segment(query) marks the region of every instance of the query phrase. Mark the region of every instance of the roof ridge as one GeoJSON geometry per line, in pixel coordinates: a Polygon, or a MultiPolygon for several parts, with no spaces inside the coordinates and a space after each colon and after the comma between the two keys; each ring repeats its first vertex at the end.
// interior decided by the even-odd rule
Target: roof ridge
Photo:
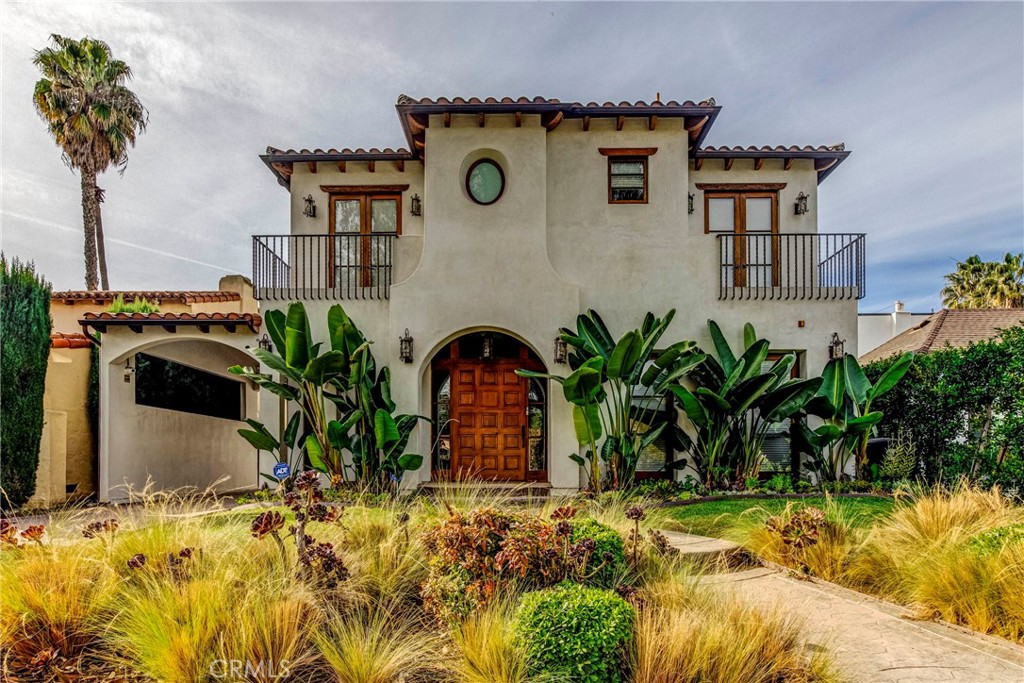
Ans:
{"type": "Polygon", "coordinates": [[[949,310],[944,308],[938,313],[928,319],[928,322],[934,326],[930,329],[925,339],[917,350],[918,353],[927,353],[931,348],[941,329],[943,323],[949,310]]]}

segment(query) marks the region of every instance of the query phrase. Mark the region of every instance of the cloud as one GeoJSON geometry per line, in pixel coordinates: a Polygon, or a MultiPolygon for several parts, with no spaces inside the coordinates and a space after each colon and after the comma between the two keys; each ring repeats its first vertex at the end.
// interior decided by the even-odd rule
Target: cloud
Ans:
{"type": "Polygon", "coordinates": [[[565,100],[696,99],[714,96],[723,107],[708,144],[821,144],[843,140],[854,153],[819,189],[819,223],[824,231],[868,233],[868,311],[900,298],[931,309],[953,260],[977,252],[990,256],[1024,247],[1024,6],[1012,3],[623,3],[569,4],[424,3],[420,4],[286,3],[3,3],[0,31],[3,158],[0,162],[4,250],[34,259],[59,288],[82,285],[79,188],[32,109],[29,94],[37,75],[30,58],[52,32],[101,37],[135,69],[134,87],[150,111],[150,129],[142,136],[123,177],[109,171],[100,178],[114,287],[209,287],[225,268],[247,273],[251,265],[251,234],[288,232],[288,198],[256,157],[267,144],[288,147],[396,146],[404,143],[392,105],[400,92],[418,96],[550,96],[565,100]]]}

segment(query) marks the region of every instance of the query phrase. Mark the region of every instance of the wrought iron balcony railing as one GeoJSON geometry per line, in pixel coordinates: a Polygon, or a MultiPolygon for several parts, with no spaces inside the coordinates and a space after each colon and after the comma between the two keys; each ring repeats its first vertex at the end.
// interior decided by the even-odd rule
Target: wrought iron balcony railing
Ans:
{"type": "Polygon", "coordinates": [[[388,299],[392,280],[394,241],[399,236],[395,233],[340,233],[305,235],[257,235],[253,237],[253,284],[256,298],[264,300],[281,300],[388,299]]]}
{"type": "Polygon", "coordinates": [[[865,236],[861,234],[835,233],[800,234],[747,233],[717,233],[720,266],[719,283],[719,299],[792,300],[834,300],[859,299],[865,296],[865,236]]]}

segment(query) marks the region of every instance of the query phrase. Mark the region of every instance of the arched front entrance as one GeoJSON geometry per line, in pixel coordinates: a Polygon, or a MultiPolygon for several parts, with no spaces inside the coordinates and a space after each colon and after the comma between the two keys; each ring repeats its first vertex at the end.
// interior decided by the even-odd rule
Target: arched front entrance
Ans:
{"type": "Polygon", "coordinates": [[[509,481],[547,481],[547,412],[546,397],[547,381],[519,377],[514,371],[521,368],[545,372],[544,364],[529,347],[513,337],[496,332],[478,332],[459,337],[442,348],[431,361],[431,385],[433,429],[432,448],[432,474],[434,479],[462,479],[473,478],[509,481]]]}

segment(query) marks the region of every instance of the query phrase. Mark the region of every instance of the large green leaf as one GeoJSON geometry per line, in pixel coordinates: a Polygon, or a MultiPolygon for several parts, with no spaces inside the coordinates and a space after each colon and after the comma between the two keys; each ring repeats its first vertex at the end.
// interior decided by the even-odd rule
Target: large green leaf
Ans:
{"type": "Polygon", "coordinates": [[[246,439],[256,450],[272,452],[277,449],[280,444],[276,438],[271,434],[263,424],[251,419],[244,420],[254,429],[241,429],[237,430],[239,435],[246,439]]]}
{"type": "Polygon", "coordinates": [[[285,363],[292,368],[303,371],[309,361],[309,351],[311,343],[308,332],[309,328],[308,321],[304,307],[301,302],[294,302],[288,307],[285,325],[285,343],[283,351],[285,363]]]}
{"type": "Polygon", "coordinates": [[[349,430],[345,429],[343,424],[336,420],[331,420],[327,426],[327,437],[328,441],[333,448],[339,451],[351,450],[351,439],[348,433],[349,430]]]}
{"type": "Polygon", "coordinates": [[[324,455],[325,451],[319,440],[315,434],[311,433],[307,437],[304,443],[307,455],[313,468],[321,472],[326,472],[328,471],[324,461],[324,455]]]}
{"type": "Polygon", "coordinates": [[[601,438],[602,432],[599,410],[597,404],[581,405],[573,404],[573,422],[577,440],[581,444],[589,443],[591,439],[595,442],[601,438]]]}
{"type": "Polygon", "coordinates": [[[756,332],[754,326],[750,322],[746,322],[743,329],[744,339],[744,349],[748,348],[754,344],[757,340],[756,332]]]}
{"type": "Polygon", "coordinates": [[[229,373],[239,375],[276,395],[291,401],[298,401],[301,395],[297,389],[275,381],[268,375],[253,371],[243,366],[233,366],[228,369],[229,373]]]}
{"type": "Polygon", "coordinates": [[[904,354],[889,366],[889,367],[879,378],[873,387],[868,391],[868,400],[871,401],[888,392],[902,379],[909,370],[915,358],[913,351],[904,354]]]}
{"type": "Polygon", "coordinates": [[[291,450],[296,445],[296,439],[302,416],[300,411],[296,411],[292,415],[287,424],[281,441],[291,450]]]}
{"type": "Polygon", "coordinates": [[[712,341],[715,348],[718,360],[725,374],[728,375],[732,373],[737,361],[735,356],[719,325],[713,320],[708,320],[708,326],[712,341]]]}
{"type": "Polygon", "coordinates": [[[883,419],[883,413],[879,411],[873,411],[862,416],[852,417],[846,421],[846,425],[847,431],[851,434],[862,434],[869,431],[883,419]]]}
{"type": "Polygon", "coordinates": [[[709,415],[702,403],[694,394],[684,387],[680,385],[674,385],[669,387],[669,391],[678,399],[691,422],[697,427],[702,429],[707,427],[709,423],[709,415]]]}
{"type": "Polygon", "coordinates": [[[738,415],[742,414],[761,398],[769,388],[774,385],[776,379],[774,375],[767,373],[747,379],[734,388],[728,395],[728,400],[733,408],[733,414],[738,415]]]}
{"type": "Polygon", "coordinates": [[[285,313],[277,309],[273,309],[266,312],[263,316],[264,325],[274,346],[279,353],[283,354],[285,347],[285,313]]]}
{"type": "Polygon", "coordinates": [[[422,466],[424,459],[422,455],[412,454],[404,454],[398,458],[397,463],[400,472],[411,471],[416,471],[422,466]]]}
{"type": "Polygon", "coordinates": [[[638,331],[633,330],[626,333],[615,346],[610,355],[606,370],[608,378],[617,379],[630,376],[635,370],[637,363],[641,361],[645,342],[638,331]]]}
{"type": "Polygon", "coordinates": [[[603,381],[602,372],[604,361],[599,355],[587,361],[565,379],[563,383],[563,394],[568,402],[577,405],[597,403],[603,381]]]}
{"type": "Polygon", "coordinates": [[[589,311],[590,315],[579,315],[577,319],[578,335],[584,340],[585,348],[607,361],[615,344],[601,318],[595,312],[589,311]]]}
{"type": "Polygon", "coordinates": [[[767,339],[762,339],[749,346],[740,358],[738,362],[743,362],[745,367],[743,379],[749,379],[758,375],[762,374],[762,367],[766,360],[769,352],[770,343],[767,339]]]}
{"type": "Polygon", "coordinates": [[[345,372],[348,366],[347,360],[342,352],[331,350],[320,356],[310,359],[301,378],[306,381],[318,386],[322,385],[345,372]]]}
{"type": "Polygon", "coordinates": [[[846,354],[843,360],[843,364],[846,386],[846,390],[857,406],[863,406],[867,399],[871,384],[859,364],[857,358],[850,354],[846,354]]]}
{"type": "Polygon", "coordinates": [[[825,399],[831,407],[833,414],[838,411],[842,404],[845,391],[845,377],[841,360],[836,359],[828,362],[822,372],[822,384],[817,394],[825,399]]]}
{"type": "Polygon", "coordinates": [[[270,369],[278,372],[295,382],[301,381],[301,371],[298,371],[288,366],[281,357],[276,354],[257,347],[249,348],[250,353],[258,359],[260,363],[270,369]]]}
{"type": "Polygon", "coordinates": [[[399,439],[399,433],[397,425],[391,415],[386,411],[382,409],[378,409],[374,417],[374,431],[378,447],[386,450],[388,444],[395,442],[399,439]]]}
{"type": "Polygon", "coordinates": [[[762,417],[769,422],[779,422],[792,416],[803,409],[807,403],[817,392],[820,387],[822,379],[818,377],[804,380],[800,380],[787,383],[777,388],[766,395],[760,407],[762,417]]]}

